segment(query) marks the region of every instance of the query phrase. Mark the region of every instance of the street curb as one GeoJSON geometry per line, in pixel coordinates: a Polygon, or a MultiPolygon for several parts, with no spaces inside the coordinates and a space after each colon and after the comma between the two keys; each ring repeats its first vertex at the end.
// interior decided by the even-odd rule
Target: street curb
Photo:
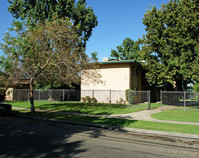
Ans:
{"type": "Polygon", "coordinates": [[[102,125],[100,124],[86,123],[71,121],[61,120],[45,118],[41,117],[37,117],[24,115],[17,114],[13,114],[11,115],[23,118],[38,120],[45,121],[52,121],[50,122],[65,124],[76,125],[88,127],[100,128],[108,130],[118,131],[125,132],[129,132],[135,134],[150,136],[166,137],[178,139],[187,139],[197,141],[199,141],[199,135],[191,134],[176,133],[172,132],[156,131],[143,129],[131,128],[115,126],[102,125]]]}
{"type": "Polygon", "coordinates": [[[39,117],[30,116],[17,114],[12,114],[12,116],[15,116],[23,118],[38,120],[45,121],[49,121],[57,123],[69,124],[74,125],[87,126],[91,127],[100,128],[114,130],[121,130],[121,127],[117,126],[111,126],[98,124],[86,123],[80,122],[70,121],[62,120],[54,119],[39,117]]]}
{"type": "Polygon", "coordinates": [[[149,135],[153,135],[165,137],[169,137],[183,139],[181,138],[188,139],[193,139],[199,141],[199,135],[193,134],[192,134],[176,133],[172,132],[156,131],[143,129],[129,128],[124,127],[123,130],[129,131],[130,132],[134,132],[141,133],[149,135]]]}

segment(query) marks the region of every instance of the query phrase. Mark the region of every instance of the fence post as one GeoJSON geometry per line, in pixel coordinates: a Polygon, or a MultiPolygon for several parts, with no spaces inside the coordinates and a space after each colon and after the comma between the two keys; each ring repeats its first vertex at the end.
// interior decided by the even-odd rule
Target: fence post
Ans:
{"type": "Polygon", "coordinates": [[[63,104],[65,99],[64,92],[64,88],[63,90],[63,104]]]}
{"type": "Polygon", "coordinates": [[[148,110],[151,110],[151,105],[150,101],[151,103],[150,98],[150,91],[151,90],[147,91],[148,97],[148,110]]]}
{"type": "Polygon", "coordinates": [[[186,91],[184,91],[184,111],[186,111],[186,91]]]}
{"type": "Polygon", "coordinates": [[[27,100],[29,101],[30,89],[28,92],[28,96],[27,100]]]}
{"type": "Polygon", "coordinates": [[[110,97],[110,103],[109,101],[110,105],[112,103],[111,96],[111,89],[110,91],[110,95],[109,99],[110,97]]]}
{"type": "Polygon", "coordinates": [[[40,101],[40,88],[39,90],[39,103],[40,101]]]}
{"type": "Polygon", "coordinates": [[[52,99],[51,92],[51,88],[50,91],[50,99],[52,99]]]}
{"type": "Polygon", "coordinates": [[[92,98],[94,98],[94,90],[93,88],[92,98]]]}
{"type": "Polygon", "coordinates": [[[79,100],[81,103],[81,97],[82,93],[81,95],[82,91],[81,89],[77,89],[76,92],[77,90],[77,104],[79,100]]]}

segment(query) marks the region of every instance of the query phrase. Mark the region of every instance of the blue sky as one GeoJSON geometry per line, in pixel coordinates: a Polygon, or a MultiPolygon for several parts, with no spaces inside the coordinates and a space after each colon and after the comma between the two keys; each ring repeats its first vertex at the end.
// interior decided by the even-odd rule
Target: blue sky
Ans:
{"type": "MultiPolygon", "coordinates": [[[[147,10],[150,10],[154,5],[159,9],[163,3],[165,4],[169,2],[169,0],[87,0],[87,6],[92,7],[98,19],[98,25],[93,31],[92,35],[88,41],[87,46],[86,52],[89,56],[93,52],[98,52],[99,61],[102,61],[103,57],[110,57],[111,49],[116,49],[116,46],[120,45],[125,38],[129,37],[135,41],[142,37],[143,34],[145,34],[145,27],[142,23],[142,19],[147,10]]],[[[12,19],[12,15],[8,12],[7,8],[10,4],[5,0],[0,0],[0,22],[1,20],[0,29],[0,44],[5,33],[11,25],[12,19]]],[[[1,49],[0,53],[2,53],[1,49]]]]}

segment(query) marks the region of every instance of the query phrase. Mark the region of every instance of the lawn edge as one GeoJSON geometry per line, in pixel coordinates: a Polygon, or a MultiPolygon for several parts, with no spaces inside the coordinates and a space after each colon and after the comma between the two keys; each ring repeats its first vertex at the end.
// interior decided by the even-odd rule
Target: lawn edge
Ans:
{"type": "Polygon", "coordinates": [[[10,115],[14,116],[29,119],[39,120],[44,121],[48,121],[56,123],[66,124],[82,126],[87,127],[101,128],[101,129],[117,131],[126,132],[130,132],[135,134],[151,136],[165,137],[181,139],[190,139],[196,141],[196,140],[199,141],[199,135],[195,134],[191,134],[177,133],[173,132],[157,131],[145,129],[133,128],[126,127],[114,126],[98,124],[91,123],[87,123],[75,121],[71,121],[56,119],[47,118],[35,116],[29,116],[21,114],[13,114],[13,113],[10,115]]]}

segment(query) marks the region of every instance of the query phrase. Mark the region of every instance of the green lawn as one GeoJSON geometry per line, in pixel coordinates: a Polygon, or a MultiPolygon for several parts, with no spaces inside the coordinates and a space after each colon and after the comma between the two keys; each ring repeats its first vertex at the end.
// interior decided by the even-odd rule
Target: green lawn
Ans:
{"type": "Polygon", "coordinates": [[[151,103],[151,110],[154,109],[155,109],[161,106],[161,104],[159,103],[151,103]]]}
{"type": "Polygon", "coordinates": [[[56,119],[63,120],[80,122],[87,123],[101,124],[105,125],[116,126],[134,128],[143,129],[159,131],[173,132],[180,133],[195,134],[199,134],[199,126],[189,125],[185,125],[166,123],[155,122],[145,121],[134,120],[122,119],[111,118],[97,117],[80,116],[74,115],[69,115],[63,114],[56,112],[51,113],[47,112],[40,112],[30,113],[29,111],[19,110],[13,112],[19,114],[31,116],[36,116],[46,118],[56,119]]]}
{"type": "MultiPolygon", "coordinates": [[[[141,111],[147,109],[147,104],[132,105],[128,106],[129,105],[113,104],[105,104],[99,103],[95,104],[71,102],[64,102],[66,103],[58,102],[35,102],[35,108],[39,110],[55,111],[62,112],[66,111],[67,112],[74,112],[88,114],[101,114],[105,115],[116,114],[122,114],[136,112],[141,111]]],[[[17,107],[26,108],[30,109],[30,103],[28,102],[22,102],[16,101],[18,102],[7,102],[10,103],[13,107],[17,107]]],[[[152,103],[151,106],[152,108],[156,108],[160,106],[160,104],[154,103],[152,103]]]]}
{"type": "Polygon", "coordinates": [[[199,122],[199,111],[178,111],[174,109],[175,110],[162,111],[164,112],[157,113],[152,115],[151,117],[161,120],[165,120],[178,121],[195,122],[199,122]]]}

